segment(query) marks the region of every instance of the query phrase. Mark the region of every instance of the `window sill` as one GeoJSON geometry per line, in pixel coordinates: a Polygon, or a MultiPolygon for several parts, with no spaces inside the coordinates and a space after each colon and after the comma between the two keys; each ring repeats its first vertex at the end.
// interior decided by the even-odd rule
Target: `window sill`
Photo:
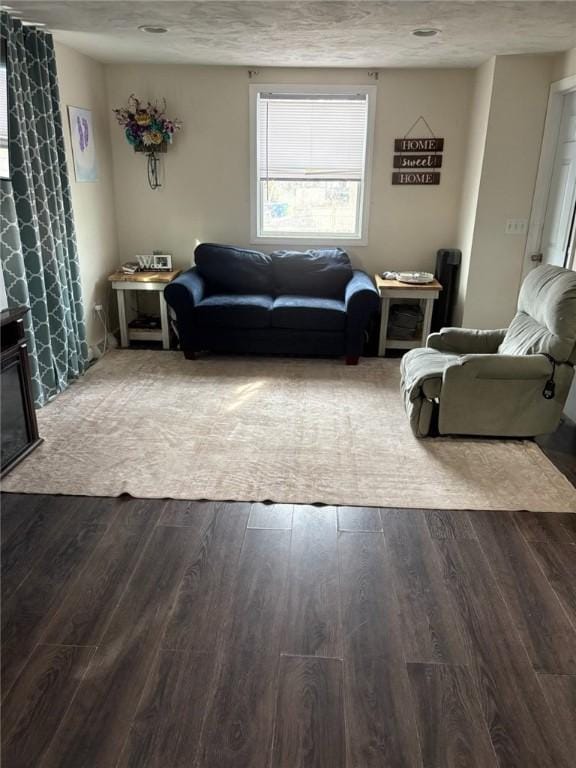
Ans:
{"type": "Polygon", "coordinates": [[[347,246],[368,246],[368,238],[352,238],[348,237],[344,238],[325,236],[320,238],[308,237],[301,237],[281,236],[277,237],[265,236],[260,237],[251,237],[250,244],[255,245],[287,245],[335,247],[340,245],[347,246]]]}

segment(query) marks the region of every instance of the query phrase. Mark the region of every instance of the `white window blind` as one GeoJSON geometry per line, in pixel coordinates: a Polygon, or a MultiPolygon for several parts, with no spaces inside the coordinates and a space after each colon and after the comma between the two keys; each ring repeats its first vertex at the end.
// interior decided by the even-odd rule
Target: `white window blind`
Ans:
{"type": "Polygon", "coordinates": [[[365,170],[368,110],[368,96],[364,93],[336,94],[296,94],[259,92],[257,103],[258,158],[257,163],[258,180],[343,181],[363,181],[365,170]]]}
{"type": "Polygon", "coordinates": [[[7,83],[7,76],[6,65],[4,61],[0,61],[0,146],[6,147],[8,144],[8,106],[7,83]]]}
{"type": "Polygon", "coordinates": [[[5,41],[0,39],[0,178],[5,179],[10,178],[10,173],[8,151],[8,104],[7,81],[6,48],[5,41]]]}

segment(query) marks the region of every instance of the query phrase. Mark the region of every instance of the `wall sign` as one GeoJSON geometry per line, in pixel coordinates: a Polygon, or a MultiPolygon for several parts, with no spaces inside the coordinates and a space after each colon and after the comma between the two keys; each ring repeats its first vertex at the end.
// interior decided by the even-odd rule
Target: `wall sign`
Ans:
{"type": "Polygon", "coordinates": [[[403,169],[417,169],[438,168],[442,167],[443,154],[429,154],[419,155],[394,155],[393,167],[403,169]]]}
{"type": "Polygon", "coordinates": [[[401,172],[394,172],[392,176],[392,181],[393,185],[440,185],[440,172],[403,171],[401,172]]]}
{"type": "Polygon", "coordinates": [[[400,170],[395,170],[392,175],[392,185],[439,185],[441,175],[439,171],[429,170],[441,168],[443,163],[444,138],[436,137],[426,119],[421,114],[412,125],[404,137],[395,139],[394,148],[393,168],[400,170]],[[410,135],[420,122],[429,131],[430,137],[411,137],[410,135]]]}
{"type": "Polygon", "coordinates": [[[442,152],[444,147],[444,138],[438,138],[434,137],[430,138],[411,138],[405,137],[400,139],[396,139],[394,148],[395,152],[442,152]]]}

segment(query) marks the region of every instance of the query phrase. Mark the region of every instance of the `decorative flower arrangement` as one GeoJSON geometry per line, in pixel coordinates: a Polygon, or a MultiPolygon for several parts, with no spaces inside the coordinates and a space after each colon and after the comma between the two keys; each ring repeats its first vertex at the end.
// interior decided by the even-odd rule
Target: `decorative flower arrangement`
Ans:
{"type": "Polygon", "coordinates": [[[119,124],[125,128],[125,135],[128,142],[136,150],[150,153],[165,150],[166,146],[171,143],[175,132],[180,129],[182,124],[179,120],[170,120],[165,116],[166,104],[165,99],[160,107],[158,103],[142,102],[132,93],[128,100],[127,106],[113,110],[119,124]]]}

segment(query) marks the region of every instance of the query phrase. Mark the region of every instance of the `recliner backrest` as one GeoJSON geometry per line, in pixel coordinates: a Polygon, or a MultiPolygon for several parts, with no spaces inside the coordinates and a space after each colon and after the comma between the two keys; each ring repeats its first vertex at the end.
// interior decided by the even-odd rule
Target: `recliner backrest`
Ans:
{"type": "Polygon", "coordinates": [[[499,349],[501,354],[520,355],[545,353],[550,355],[558,362],[569,361],[576,364],[576,272],[551,265],[541,265],[530,272],[523,282],[518,301],[518,311],[511,324],[499,349]]]}

